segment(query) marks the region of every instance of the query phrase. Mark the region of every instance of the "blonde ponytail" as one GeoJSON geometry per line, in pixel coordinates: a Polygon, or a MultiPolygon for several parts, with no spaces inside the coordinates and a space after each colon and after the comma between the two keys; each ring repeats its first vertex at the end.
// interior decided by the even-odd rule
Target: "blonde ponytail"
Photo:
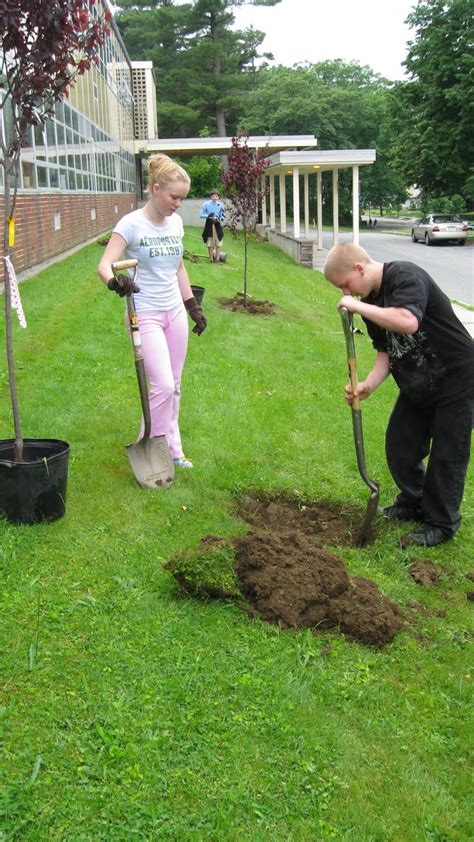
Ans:
{"type": "Polygon", "coordinates": [[[162,187],[167,185],[176,181],[182,181],[190,185],[190,178],[186,170],[168,156],[162,153],[156,153],[149,158],[148,163],[148,191],[151,191],[154,184],[158,184],[162,187]]]}

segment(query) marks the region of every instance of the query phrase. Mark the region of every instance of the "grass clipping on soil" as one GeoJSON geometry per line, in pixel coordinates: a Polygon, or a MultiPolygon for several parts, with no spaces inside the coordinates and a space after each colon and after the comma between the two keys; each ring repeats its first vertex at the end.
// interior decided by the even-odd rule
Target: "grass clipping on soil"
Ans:
{"type": "Polygon", "coordinates": [[[308,627],[320,632],[336,628],[353,639],[380,647],[393,640],[403,624],[398,606],[381,593],[376,583],[361,577],[349,577],[344,561],[326,549],[325,545],[348,545],[352,540],[354,514],[323,503],[302,506],[301,502],[278,498],[264,499],[247,495],[242,501],[240,513],[250,525],[250,530],[244,535],[229,540],[206,535],[197,548],[172,557],[165,565],[188,594],[245,600],[252,615],[287,628],[308,627]]]}

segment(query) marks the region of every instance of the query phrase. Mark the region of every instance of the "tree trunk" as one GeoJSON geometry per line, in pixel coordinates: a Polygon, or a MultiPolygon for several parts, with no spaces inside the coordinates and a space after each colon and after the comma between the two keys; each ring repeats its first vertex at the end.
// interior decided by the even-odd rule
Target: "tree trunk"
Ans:
{"type": "Polygon", "coordinates": [[[248,298],[247,293],[247,277],[248,255],[248,232],[244,227],[244,289],[244,307],[246,307],[248,298]]]}
{"type": "MultiPolygon", "coordinates": [[[[15,456],[15,461],[21,461],[23,454],[23,439],[21,429],[17,393],[13,346],[11,292],[10,281],[6,262],[4,259],[5,312],[6,334],[6,347],[10,394],[14,424],[15,440],[14,450],[15,456]]],[[[5,192],[4,241],[3,241],[5,257],[10,257],[9,232],[9,218],[13,215],[18,184],[18,172],[19,160],[7,159],[4,166],[5,192]],[[15,172],[14,183],[13,201],[11,201],[11,173],[15,172]]]]}
{"type": "MultiPolygon", "coordinates": [[[[217,102],[215,106],[216,128],[218,137],[227,137],[225,111],[217,102]]],[[[219,41],[219,29],[216,11],[211,11],[210,16],[210,29],[211,41],[216,45],[219,41]]],[[[219,79],[221,76],[221,64],[219,56],[216,54],[213,70],[215,76],[219,79]]],[[[221,167],[226,167],[227,163],[227,159],[225,155],[221,155],[220,158],[221,167]]]]}
{"type": "Polygon", "coordinates": [[[226,137],[226,126],[225,113],[223,109],[218,106],[217,105],[216,110],[217,136],[221,137],[226,137]]]}

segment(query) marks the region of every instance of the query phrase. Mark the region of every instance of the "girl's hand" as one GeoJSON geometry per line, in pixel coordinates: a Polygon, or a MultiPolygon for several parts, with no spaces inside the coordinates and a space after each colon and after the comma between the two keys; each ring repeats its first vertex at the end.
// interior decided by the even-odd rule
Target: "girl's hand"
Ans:
{"type": "Polygon", "coordinates": [[[185,308],[195,323],[193,330],[193,333],[199,335],[207,328],[207,321],[200,306],[194,297],[193,297],[184,301],[185,308]]]}
{"type": "Polygon", "coordinates": [[[120,297],[129,296],[133,293],[137,293],[140,291],[140,287],[134,283],[130,275],[120,274],[109,279],[107,283],[108,289],[117,293],[120,297]]]}

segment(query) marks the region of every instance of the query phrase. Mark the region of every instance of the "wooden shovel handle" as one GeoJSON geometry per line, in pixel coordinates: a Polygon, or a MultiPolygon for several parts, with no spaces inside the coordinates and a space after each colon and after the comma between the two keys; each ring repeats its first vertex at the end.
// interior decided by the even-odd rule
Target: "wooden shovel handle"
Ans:
{"type": "Polygon", "coordinates": [[[111,264],[114,274],[121,270],[128,269],[135,269],[139,262],[135,259],[128,259],[126,260],[118,261],[111,264]]]}
{"type": "MultiPolygon", "coordinates": [[[[353,395],[358,385],[358,378],[356,365],[356,361],[355,357],[348,357],[348,365],[350,381],[353,395]]],[[[351,406],[353,410],[358,411],[360,408],[360,400],[358,396],[354,396],[352,402],[351,406]]]]}

